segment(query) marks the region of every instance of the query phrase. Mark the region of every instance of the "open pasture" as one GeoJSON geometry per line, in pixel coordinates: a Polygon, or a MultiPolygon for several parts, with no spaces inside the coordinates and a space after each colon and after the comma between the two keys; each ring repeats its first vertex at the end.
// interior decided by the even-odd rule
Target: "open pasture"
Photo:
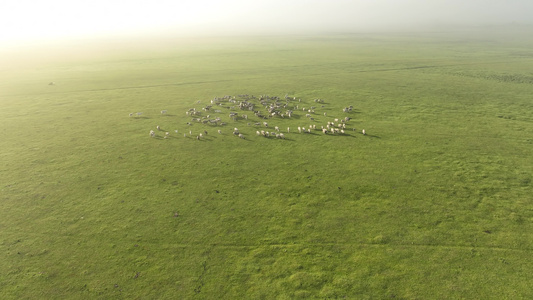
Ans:
{"type": "Polygon", "coordinates": [[[532,299],[533,203],[533,54],[529,35],[504,36],[476,33],[422,35],[351,35],[238,38],[203,40],[154,41],[69,48],[36,60],[29,55],[4,61],[0,68],[0,292],[3,299],[165,299],[429,299],[433,298],[532,299]],[[260,103],[260,95],[278,96],[281,115],[292,109],[294,116],[266,116],[267,107],[260,103]],[[336,119],[347,127],[345,133],[325,134],[319,128],[336,119]],[[270,133],[278,125],[285,139],[256,135],[266,128],[262,122],[268,122],[270,133]],[[263,117],[234,106],[244,100],[253,102],[263,117]],[[318,126],[310,133],[299,133],[297,127],[318,126]],[[245,139],[232,134],[236,127],[245,139]],[[210,101],[221,97],[220,106],[210,101]],[[315,105],[314,112],[301,110],[315,105]],[[190,116],[191,107],[200,114],[190,116]]]}

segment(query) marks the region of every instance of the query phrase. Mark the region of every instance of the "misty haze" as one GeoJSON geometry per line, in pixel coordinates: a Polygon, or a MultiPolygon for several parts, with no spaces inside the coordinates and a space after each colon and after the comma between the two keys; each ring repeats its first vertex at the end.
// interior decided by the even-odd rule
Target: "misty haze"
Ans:
{"type": "Polygon", "coordinates": [[[533,222],[533,100],[533,3],[528,1],[341,1],[102,1],[21,1],[0,2],[0,251],[0,294],[3,299],[314,299],[533,299],[530,280],[533,222]]]}

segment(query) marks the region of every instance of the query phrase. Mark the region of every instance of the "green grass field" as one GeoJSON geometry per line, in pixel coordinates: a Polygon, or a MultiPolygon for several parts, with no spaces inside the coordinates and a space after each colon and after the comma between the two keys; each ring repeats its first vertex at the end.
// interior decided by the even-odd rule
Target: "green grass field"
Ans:
{"type": "Polygon", "coordinates": [[[268,37],[127,42],[116,41],[97,46],[73,45],[58,52],[33,53],[20,51],[17,60],[6,54],[0,68],[0,289],[1,299],[485,299],[533,299],[533,87],[533,40],[526,34],[494,35],[475,33],[395,34],[268,37]],[[184,113],[191,108],[199,110],[215,97],[243,94],[294,97],[289,106],[317,106],[311,122],[300,109],[291,119],[275,117],[268,120],[270,131],[278,124],[286,139],[257,137],[254,123],[264,121],[247,112],[251,119],[230,120],[228,103],[216,114],[228,125],[216,126],[194,122],[184,113]],[[320,125],[348,115],[346,134],[325,135],[319,130],[299,135],[297,126],[320,125]],[[194,137],[205,129],[210,133],[199,141],[194,137]],[[236,126],[246,139],[231,135],[236,126]],[[350,105],[355,108],[346,114],[341,109],[350,105]],[[159,125],[156,139],[148,136],[159,125]]]}

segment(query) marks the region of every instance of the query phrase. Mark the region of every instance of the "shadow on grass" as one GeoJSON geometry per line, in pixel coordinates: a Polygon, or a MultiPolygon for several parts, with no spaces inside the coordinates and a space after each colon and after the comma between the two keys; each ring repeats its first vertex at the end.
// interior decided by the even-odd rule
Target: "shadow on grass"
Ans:
{"type": "Polygon", "coordinates": [[[257,138],[269,140],[273,140],[286,141],[295,142],[296,140],[286,137],[284,138],[279,138],[271,136],[269,137],[262,137],[260,136],[257,138]]]}
{"type": "Polygon", "coordinates": [[[254,142],[253,141],[247,138],[238,138],[244,141],[250,142],[254,142]]]}

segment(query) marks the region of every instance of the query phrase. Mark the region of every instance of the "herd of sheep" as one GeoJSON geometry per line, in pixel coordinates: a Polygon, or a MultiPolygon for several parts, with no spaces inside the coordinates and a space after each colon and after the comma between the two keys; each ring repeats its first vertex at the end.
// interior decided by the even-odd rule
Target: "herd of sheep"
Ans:
{"type": "MultiPolygon", "coordinates": [[[[197,140],[202,140],[208,133],[208,128],[214,128],[219,135],[226,131],[229,123],[233,124],[231,134],[242,139],[246,139],[245,135],[235,126],[238,122],[250,127],[255,127],[257,136],[285,139],[285,134],[294,133],[310,133],[317,131],[329,135],[347,135],[347,130],[356,131],[354,127],[348,128],[347,124],[351,119],[348,115],[353,110],[353,106],[343,107],[342,112],[345,116],[333,118],[325,123],[319,125],[315,119],[322,115],[327,118],[327,112],[319,112],[326,107],[322,99],[315,99],[313,104],[307,107],[302,100],[287,95],[283,98],[275,96],[262,95],[256,97],[252,95],[240,95],[234,96],[215,97],[206,105],[202,105],[201,109],[191,108],[184,113],[191,118],[186,124],[188,129],[181,132],[177,129],[172,133],[163,130],[158,124],[155,130],[150,130],[149,135],[154,138],[159,137],[166,139],[172,136],[192,137],[197,140]],[[282,132],[279,126],[273,124],[281,119],[290,120],[301,124],[291,131],[291,126],[286,128],[286,132],[282,132]],[[194,124],[202,124],[201,128],[193,133],[194,124]],[[302,127],[301,123],[308,123],[302,127]]],[[[129,117],[141,117],[143,112],[129,113],[129,117]]],[[[161,110],[162,115],[167,114],[167,110],[161,110]]],[[[362,129],[361,134],[366,135],[366,130],[362,129]]],[[[195,104],[201,104],[200,100],[195,104]]]]}

